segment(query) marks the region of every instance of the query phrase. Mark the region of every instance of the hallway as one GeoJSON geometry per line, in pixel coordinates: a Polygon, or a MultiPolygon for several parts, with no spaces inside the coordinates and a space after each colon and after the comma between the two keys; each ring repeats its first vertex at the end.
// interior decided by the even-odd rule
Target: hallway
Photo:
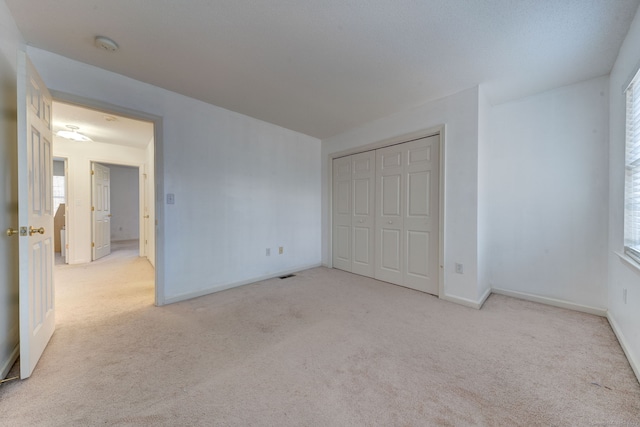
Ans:
{"type": "Polygon", "coordinates": [[[103,321],[105,317],[119,314],[123,315],[142,307],[154,305],[154,271],[147,259],[138,256],[138,240],[121,242],[112,242],[112,254],[88,264],[76,265],[56,265],[54,272],[56,297],[56,333],[54,337],[67,327],[86,326],[92,321],[103,321]]]}

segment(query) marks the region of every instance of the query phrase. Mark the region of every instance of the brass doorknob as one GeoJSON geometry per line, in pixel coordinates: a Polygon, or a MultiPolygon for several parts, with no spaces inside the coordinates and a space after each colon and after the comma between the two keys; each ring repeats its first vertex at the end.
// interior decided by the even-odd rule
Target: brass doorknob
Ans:
{"type": "Polygon", "coordinates": [[[6,235],[10,237],[11,236],[18,234],[20,232],[16,229],[8,228],[6,231],[6,235]]]}
{"type": "Polygon", "coordinates": [[[45,234],[45,230],[44,227],[40,227],[39,229],[36,229],[31,226],[30,225],[29,231],[29,235],[32,236],[32,235],[37,233],[41,234],[45,234]]]}

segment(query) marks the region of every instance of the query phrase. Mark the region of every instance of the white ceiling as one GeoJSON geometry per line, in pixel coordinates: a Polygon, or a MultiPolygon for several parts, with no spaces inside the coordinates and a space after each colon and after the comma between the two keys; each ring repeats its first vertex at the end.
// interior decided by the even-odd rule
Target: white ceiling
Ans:
{"type": "Polygon", "coordinates": [[[5,0],[28,44],[187,95],[238,112],[320,138],[331,136],[370,121],[485,82],[491,102],[497,103],[609,73],[640,0],[306,0],[59,0],[47,2],[32,0],[5,0]],[[93,47],[95,35],[111,36],[121,47],[113,54],[93,47]]]}
{"type": "Polygon", "coordinates": [[[59,130],[68,130],[67,125],[78,126],[78,132],[97,142],[121,145],[144,149],[148,146],[154,134],[153,123],[136,120],[110,113],[103,112],[54,101],[53,108],[53,130],[54,134],[59,130]]]}

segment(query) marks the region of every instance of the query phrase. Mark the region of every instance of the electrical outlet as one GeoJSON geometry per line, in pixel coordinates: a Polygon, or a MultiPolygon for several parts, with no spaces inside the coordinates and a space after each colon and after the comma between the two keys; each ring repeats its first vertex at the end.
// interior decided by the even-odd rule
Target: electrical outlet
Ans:
{"type": "Polygon", "coordinates": [[[270,248],[266,248],[266,256],[270,256],[270,248]]]}
{"type": "Polygon", "coordinates": [[[283,254],[284,250],[284,249],[281,245],[279,248],[279,254],[283,254]]]}
{"type": "Polygon", "coordinates": [[[455,272],[458,274],[463,274],[464,271],[463,264],[459,263],[455,263],[455,272]]]}
{"type": "Polygon", "coordinates": [[[627,290],[625,287],[623,290],[623,303],[626,304],[627,304],[627,290]]]}

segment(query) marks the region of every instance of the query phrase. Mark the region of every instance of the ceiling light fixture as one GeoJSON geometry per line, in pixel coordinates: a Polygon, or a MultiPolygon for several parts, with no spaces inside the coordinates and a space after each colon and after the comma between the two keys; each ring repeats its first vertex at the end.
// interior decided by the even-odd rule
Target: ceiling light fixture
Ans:
{"type": "Polygon", "coordinates": [[[118,50],[119,48],[118,44],[110,38],[102,36],[96,36],[94,42],[95,42],[95,46],[99,48],[110,52],[114,52],[118,50]]]}
{"type": "Polygon", "coordinates": [[[71,130],[60,130],[56,132],[56,135],[71,140],[84,142],[85,141],[91,141],[90,138],[76,131],[80,128],[78,126],[70,125],[65,126],[71,130]]]}

